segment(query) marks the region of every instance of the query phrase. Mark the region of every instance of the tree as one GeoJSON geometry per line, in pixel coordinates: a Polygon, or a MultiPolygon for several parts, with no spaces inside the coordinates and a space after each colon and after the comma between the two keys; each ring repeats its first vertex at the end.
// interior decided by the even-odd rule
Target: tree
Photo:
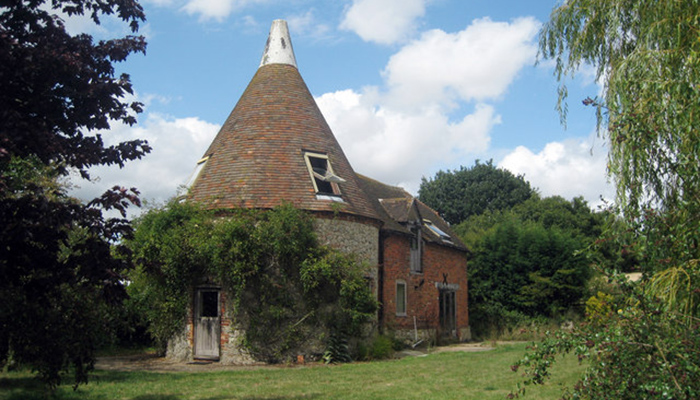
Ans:
{"type": "Polygon", "coordinates": [[[129,264],[118,256],[125,256],[126,247],[114,245],[132,232],[125,213],[127,205],[139,203],[137,190],[115,187],[86,205],[69,197],[58,181],[72,171],[77,171],[84,177],[89,177],[88,168],[95,165],[120,165],[141,157],[150,151],[148,143],[138,140],[107,147],[95,131],[109,128],[111,120],[133,125],[141,104],[124,102],[124,96],[133,92],[128,75],[115,76],[113,63],[123,61],[130,53],[146,51],[144,38],[135,36],[95,42],[89,34],[69,35],[58,12],[68,16],[88,15],[96,25],[104,15],[114,14],[136,31],[144,16],[142,8],[133,0],[38,0],[4,2],[0,10],[0,163],[0,289],[0,365],[10,362],[32,367],[50,388],[60,384],[64,371],[73,370],[75,384],[85,383],[94,361],[94,352],[103,337],[103,311],[125,295],[119,278],[129,264]],[[101,210],[118,209],[122,218],[104,219],[101,210]]]}
{"type": "MultiPolygon", "coordinates": [[[[617,187],[617,201],[624,231],[610,230],[600,240],[604,242],[625,242],[626,250],[633,252],[644,275],[640,284],[617,281],[628,297],[628,303],[602,323],[592,321],[570,335],[563,334],[537,345],[527,359],[518,363],[529,367],[531,382],[542,383],[555,354],[577,350],[580,356],[591,358],[590,369],[570,394],[576,398],[697,398],[700,394],[700,344],[697,339],[700,296],[700,270],[698,241],[700,234],[700,142],[698,118],[700,110],[700,17],[700,1],[680,1],[634,2],[621,0],[570,0],[555,9],[540,33],[540,52],[543,57],[555,59],[556,75],[561,84],[559,102],[562,118],[566,117],[566,80],[584,63],[595,66],[603,86],[602,97],[583,100],[596,108],[600,134],[609,141],[609,171],[617,187]]],[[[606,268],[614,278],[616,270],[606,268]]],[[[601,263],[603,269],[611,266],[601,263]]]]}
{"type": "MultiPolygon", "coordinates": [[[[595,242],[602,230],[608,214],[592,212],[586,201],[579,197],[568,201],[558,196],[544,198],[534,195],[527,200],[509,209],[485,212],[471,217],[454,227],[455,231],[474,253],[469,265],[470,279],[470,324],[475,335],[487,335],[491,332],[528,324],[535,319],[550,319],[569,314],[579,314],[591,275],[590,261],[580,253],[595,242]]],[[[609,252],[601,252],[600,258],[610,258],[609,252]]]]}
{"type": "Polygon", "coordinates": [[[515,176],[507,170],[496,168],[491,160],[484,164],[477,160],[474,166],[468,169],[463,166],[458,170],[450,171],[438,171],[434,178],[428,179],[422,178],[419,194],[419,199],[440,213],[443,218],[452,224],[458,224],[473,215],[483,214],[487,209],[493,211],[509,208],[530,198],[535,192],[523,176],[515,176]]]}

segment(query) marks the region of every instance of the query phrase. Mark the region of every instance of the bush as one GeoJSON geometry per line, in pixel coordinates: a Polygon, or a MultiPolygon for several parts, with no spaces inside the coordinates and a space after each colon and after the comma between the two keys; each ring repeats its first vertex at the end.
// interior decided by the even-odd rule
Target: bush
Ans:
{"type": "Polygon", "coordinates": [[[355,358],[359,360],[367,361],[384,359],[388,359],[393,357],[395,351],[402,349],[403,345],[398,341],[391,337],[386,335],[378,335],[373,337],[370,341],[362,341],[358,343],[355,358]]]}

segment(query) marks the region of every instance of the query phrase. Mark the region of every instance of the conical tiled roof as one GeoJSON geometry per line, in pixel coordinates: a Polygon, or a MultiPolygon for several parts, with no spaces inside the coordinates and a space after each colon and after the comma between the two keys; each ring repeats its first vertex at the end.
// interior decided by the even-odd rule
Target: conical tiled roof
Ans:
{"type": "Polygon", "coordinates": [[[300,209],[315,211],[332,211],[379,219],[376,211],[359,184],[356,175],[314,100],[299,72],[284,21],[274,21],[261,65],[204,156],[203,166],[190,188],[189,198],[213,208],[271,208],[288,201],[300,209]],[[334,176],[342,179],[331,184],[340,196],[318,195],[306,156],[307,152],[328,158],[334,176]]]}

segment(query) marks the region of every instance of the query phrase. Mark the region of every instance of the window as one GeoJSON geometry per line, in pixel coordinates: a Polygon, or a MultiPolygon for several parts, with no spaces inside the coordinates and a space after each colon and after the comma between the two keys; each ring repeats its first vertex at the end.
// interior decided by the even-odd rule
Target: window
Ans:
{"type": "Polygon", "coordinates": [[[433,224],[430,220],[424,219],[423,221],[425,226],[433,233],[439,237],[443,242],[452,243],[454,243],[453,242],[450,236],[446,233],[433,224]]]}
{"type": "Polygon", "coordinates": [[[219,317],[219,291],[200,291],[201,298],[200,303],[201,308],[200,313],[201,317],[219,317]]]}
{"type": "Polygon", "coordinates": [[[422,243],[421,230],[419,225],[415,225],[410,228],[411,232],[410,265],[410,271],[416,273],[423,273],[422,258],[422,243]]]}
{"type": "Polygon", "coordinates": [[[194,183],[198,177],[209,158],[211,156],[206,156],[198,161],[196,166],[192,173],[185,184],[186,188],[190,188],[194,183]]]}
{"type": "Polygon", "coordinates": [[[406,283],[402,281],[396,281],[396,316],[406,316],[406,283]]]}
{"type": "Polygon", "coordinates": [[[304,154],[306,162],[314,188],[317,194],[317,198],[326,198],[325,196],[335,197],[339,197],[341,194],[338,186],[339,182],[344,184],[345,180],[334,174],[332,167],[327,155],[318,153],[308,152],[304,154]]]}

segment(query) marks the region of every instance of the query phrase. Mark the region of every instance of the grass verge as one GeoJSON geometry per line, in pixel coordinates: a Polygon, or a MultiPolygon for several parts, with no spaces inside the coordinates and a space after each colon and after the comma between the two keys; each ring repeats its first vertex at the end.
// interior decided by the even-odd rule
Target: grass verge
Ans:
{"type": "MultiPolygon", "coordinates": [[[[460,352],[448,352],[381,362],[357,363],[330,366],[314,365],[299,367],[270,367],[249,370],[185,373],[129,372],[97,371],[88,385],[74,391],[68,386],[59,388],[55,394],[56,399],[102,400],[113,399],[138,400],[181,400],[190,399],[213,400],[234,400],[339,399],[503,399],[522,379],[519,373],[513,373],[509,367],[524,354],[526,344],[500,345],[493,351],[472,353],[460,352]]],[[[553,371],[552,378],[546,385],[529,388],[526,399],[558,399],[564,386],[572,386],[584,369],[573,356],[560,361],[553,371]]],[[[43,388],[26,372],[0,373],[0,400],[44,399],[43,388]]]]}

